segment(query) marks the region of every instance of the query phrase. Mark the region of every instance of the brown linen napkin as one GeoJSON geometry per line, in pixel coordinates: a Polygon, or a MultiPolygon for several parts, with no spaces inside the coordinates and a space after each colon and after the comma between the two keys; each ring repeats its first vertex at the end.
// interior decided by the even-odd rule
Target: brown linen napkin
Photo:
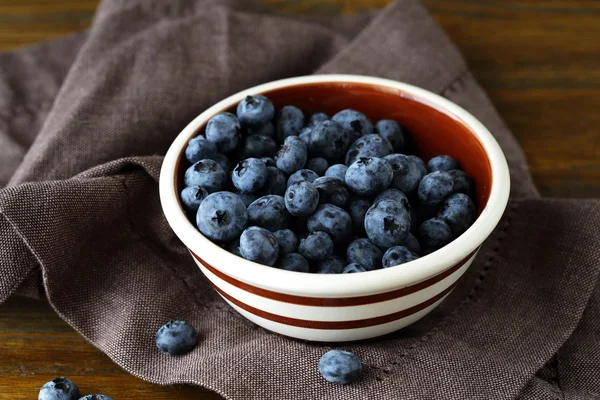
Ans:
{"type": "Polygon", "coordinates": [[[529,175],[522,151],[468,71],[457,50],[416,0],[399,0],[376,15],[322,20],[280,15],[239,2],[176,0],[104,0],[89,32],[0,56],[0,186],[0,248],[0,302],[15,292],[34,295],[40,270],[47,298],[60,316],[128,372],[159,384],[190,383],[207,387],[230,399],[382,399],[597,398],[600,394],[600,289],[597,284],[600,270],[600,202],[540,199],[529,175]],[[329,385],[317,374],[317,360],[329,347],[302,343],[269,333],[245,320],[225,304],[211,288],[163,218],[158,199],[157,180],[162,156],[175,136],[197,114],[221,98],[252,85],[294,75],[337,72],[367,74],[405,81],[438,92],[472,112],[493,132],[505,152],[511,168],[512,197],[505,216],[453,293],[432,314],[406,329],[377,341],[345,346],[359,355],[366,366],[363,380],[348,386],[329,385]],[[155,350],[154,334],[164,320],[183,318],[196,325],[202,338],[193,353],[175,359],[155,350]]]}

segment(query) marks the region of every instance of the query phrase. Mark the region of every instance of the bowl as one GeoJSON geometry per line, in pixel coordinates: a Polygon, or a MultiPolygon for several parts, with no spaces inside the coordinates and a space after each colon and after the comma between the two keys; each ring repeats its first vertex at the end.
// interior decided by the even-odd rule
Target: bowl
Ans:
{"type": "Polygon", "coordinates": [[[338,342],[362,340],[387,334],[407,326],[422,318],[444,300],[473,261],[483,242],[497,225],[507,205],[510,183],[509,172],[505,157],[491,133],[472,115],[457,105],[436,94],[408,84],[379,78],[354,75],[313,75],[273,81],[238,92],[217,103],[200,114],[177,136],[165,156],[160,175],[160,197],[165,216],[174,232],[188,249],[193,259],[214,288],[227,303],[247,319],[268,330],[293,338],[321,342],[338,342]],[[226,251],[203,236],[188,219],[179,200],[185,159],[183,155],[188,141],[202,132],[209,119],[219,112],[234,110],[237,104],[248,95],[259,94],[267,95],[278,109],[290,103],[299,107],[307,114],[320,111],[332,114],[345,108],[358,109],[374,121],[385,118],[396,120],[409,129],[421,156],[426,160],[436,155],[447,154],[458,160],[466,173],[475,179],[479,217],[468,230],[445,247],[414,261],[394,267],[355,274],[324,275],[287,271],[251,262],[226,251]]]}

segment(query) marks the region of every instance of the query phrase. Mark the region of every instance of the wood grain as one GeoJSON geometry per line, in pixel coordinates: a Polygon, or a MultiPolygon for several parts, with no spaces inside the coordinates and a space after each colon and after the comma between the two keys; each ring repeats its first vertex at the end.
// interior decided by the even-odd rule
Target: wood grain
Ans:
{"type": "MultiPolygon", "coordinates": [[[[593,0],[547,0],[543,2],[532,0],[422,0],[463,53],[474,74],[484,87],[526,152],[535,181],[543,195],[557,197],[600,197],[600,41],[600,3],[593,0]]],[[[0,399],[35,399],[41,384],[56,376],[65,375],[73,378],[84,392],[103,392],[119,399],[220,399],[217,395],[199,388],[187,386],[165,387],[149,384],[127,374],[64,323],[45,302],[19,299],[11,299],[0,308],[0,399]]],[[[0,0],[0,50],[9,50],[24,45],[78,31],[90,25],[98,0],[0,0]]],[[[330,14],[350,13],[384,6],[389,0],[262,0],[267,4],[288,12],[330,14]]]]}

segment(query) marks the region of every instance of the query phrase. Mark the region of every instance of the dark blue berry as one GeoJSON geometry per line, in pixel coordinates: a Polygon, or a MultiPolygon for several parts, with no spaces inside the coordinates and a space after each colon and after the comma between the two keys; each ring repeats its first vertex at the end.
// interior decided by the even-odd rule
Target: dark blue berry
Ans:
{"type": "Polygon", "coordinates": [[[278,243],[280,250],[280,254],[285,254],[292,253],[296,251],[298,247],[298,239],[296,235],[292,230],[288,229],[283,229],[273,232],[273,233],[278,243]]]}
{"type": "Polygon", "coordinates": [[[316,157],[308,160],[306,168],[313,171],[319,175],[319,176],[323,176],[328,168],[329,166],[327,160],[321,157],[316,157]]]}
{"type": "Polygon", "coordinates": [[[274,139],[267,136],[259,135],[252,135],[245,138],[240,149],[240,158],[253,158],[270,157],[274,156],[277,152],[278,146],[274,139]]]}
{"type": "Polygon", "coordinates": [[[238,195],[228,192],[218,192],[210,195],[204,199],[199,208],[196,217],[197,226],[201,233],[210,239],[217,242],[227,242],[235,239],[240,235],[247,225],[248,217],[245,205],[238,195]]]}
{"type": "Polygon", "coordinates": [[[76,384],[72,381],[64,377],[56,378],[51,381],[44,384],[40,390],[38,397],[38,400],[77,400],[80,396],[80,392],[76,384]]]}
{"type": "Polygon", "coordinates": [[[248,216],[248,224],[262,227],[270,231],[275,231],[284,228],[287,224],[289,214],[286,208],[283,196],[273,195],[267,195],[259,198],[248,206],[247,210],[248,216]]]}
{"type": "Polygon", "coordinates": [[[388,162],[381,158],[371,157],[365,157],[358,160],[349,167],[346,173],[345,182],[349,189],[360,195],[372,196],[386,189],[389,185],[393,177],[392,168],[388,162]]]}
{"type": "Polygon", "coordinates": [[[164,353],[174,356],[187,354],[195,347],[197,339],[197,333],[194,327],[185,321],[176,320],[169,321],[159,328],[156,334],[156,346],[164,353]]]}
{"type": "Polygon", "coordinates": [[[310,267],[308,261],[304,257],[297,253],[291,253],[283,255],[276,263],[276,267],[282,269],[290,271],[300,272],[304,272],[306,273],[310,272],[310,267]]]}
{"type": "Polygon", "coordinates": [[[325,175],[325,176],[338,178],[339,179],[343,182],[345,182],[345,175],[348,167],[346,165],[342,164],[336,164],[331,166],[326,170],[325,175]]]}
{"type": "Polygon", "coordinates": [[[447,155],[441,155],[431,158],[427,164],[427,167],[430,172],[439,171],[446,172],[450,170],[456,170],[461,169],[457,161],[451,157],[447,155]]]}
{"type": "Polygon", "coordinates": [[[335,243],[343,242],[352,235],[352,221],[349,214],[344,210],[331,204],[324,204],[318,206],[315,212],[308,217],[307,224],[309,232],[322,231],[328,234],[335,243]]]}
{"type": "Polygon", "coordinates": [[[350,263],[355,263],[361,265],[367,271],[378,269],[382,266],[381,262],[383,254],[381,250],[372,242],[368,239],[364,238],[359,238],[350,243],[346,251],[346,260],[350,263]]]}
{"type": "Polygon", "coordinates": [[[383,200],[374,204],[367,212],[365,216],[365,230],[368,237],[371,241],[381,248],[384,249],[401,244],[407,238],[411,224],[409,212],[400,202],[393,200],[383,200]]]}
{"type": "Polygon", "coordinates": [[[407,157],[411,158],[415,163],[416,163],[420,171],[420,175],[423,176],[427,175],[429,172],[426,166],[424,161],[419,157],[414,155],[411,155],[407,157]]]}
{"type": "Polygon", "coordinates": [[[290,105],[284,107],[278,112],[276,126],[277,136],[280,142],[284,142],[286,137],[299,135],[304,125],[304,116],[301,110],[294,106],[290,105]]]}
{"type": "Polygon", "coordinates": [[[270,157],[262,157],[259,159],[264,162],[267,167],[276,167],[276,163],[274,158],[270,157]]]}
{"type": "Polygon", "coordinates": [[[276,138],[275,128],[273,124],[273,123],[270,122],[258,128],[247,128],[247,134],[250,135],[259,135],[266,136],[270,137],[274,139],[276,138]]]}
{"type": "Polygon", "coordinates": [[[293,184],[287,188],[284,198],[286,207],[290,214],[294,216],[307,216],[313,213],[319,204],[319,193],[316,187],[309,181],[301,181],[301,182],[293,184]]]}
{"type": "Polygon", "coordinates": [[[246,207],[247,207],[253,202],[257,199],[257,196],[251,193],[236,193],[240,198],[243,202],[246,207]]]}
{"type": "Polygon", "coordinates": [[[217,153],[217,149],[216,145],[212,142],[208,141],[204,136],[197,136],[189,141],[185,151],[186,158],[189,162],[193,164],[203,159],[210,159],[213,155],[217,153]]]}
{"type": "Polygon", "coordinates": [[[247,193],[257,193],[265,184],[268,177],[268,171],[266,166],[259,158],[249,158],[238,162],[232,173],[232,180],[234,185],[240,192],[247,193]]]}
{"type": "Polygon", "coordinates": [[[342,273],[345,266],[345,262],[340,258],[336,256],[332,256],[328,258],[319,262],[318,262],[316,271],[315,272],[319,274],[337,274],[342,273]]]}
{"type": "Polygon", "coordinates": [[[311,127],[314,126],[319,123],[330,119],[328,115],[324,113],[320,112],[311,115],[307,124],[307,126],[311,127]]]}
{"type": "Polygon", "coordinates": [[[399,189],[405,193],[409,194],[416,191],[420,182],[423,177],[422,172],[417,162],[409,156],[401,154],[391,154],[384,157],[385,160],[391,165],[394,176],[390,185],[393,188],[399,189]]]}
{"type": "Polygon", "coordinates": [[[331,177],[320,177],[313,182],[313,184],[319,193],[319,204],[332,204],[342,208],[344,208],[349,201],[350,195],[343,182],[337,178],[331,177]]]}
{"type": "Polygon", "coordinates": [[[377,134],[369,134],[358,139],[351,145],[346,154],[345,162],[347,166],[349,166],[361,158],[366,157],[377,157],[381,158],[392,153],[393,149],[389,141],[377,134]]]}
{"type": "Polygon", "coordinates": [[[310,127],[304,127],[298,136],[306,145],[309,153],[310,155],[311,143],[311,136],[312,128],[310,127]]]}
{"type": "Polygon", "coordinates": [[[439,218],[432,218],[422,223],[419,229],[419,238],[423,253],[428,254],[442,247],[451,242],[453,238],[450,226],[443,220],[439,218]]]}
{"type": "Polygon", "coordinates": [[[272,233],[265,229],[260,227],[253,226],[245,229],[240,238],[240,252],[243,258],[268,266],[273,266],[277,260],[279,253],[279,247],[276,238],[272,233]]]}
{"type": "Polygon", "coordinates": [[[272,194],[282,196],[285,194],[286,188],[286,179],[285,175],[282,171],[275,167],[267,166],[267,180],[261,191],[262,195],[267,195],[272,194]]]}
{"type": "Polygon", "coordinates": [[[233,254],[241,257],[240,248],[239,250],[240,241],[238,237],[237,239],[231,242],[224,244],[223,248],[229,252],[233,254]]]}
{"type": "Polygon", "coordinates": [[[304,181],[315,182],[313,181],[320,177],[314,172],[314,171],[306,169],[302,169],[302,170],[297,171],[288,178],[287,185],[288,189],[292,184],[297,183],[304,181]]]}
{"type": "Polygon", "coordinates": [[[348,209],[351,217],[354,230],[355,234],[360,234],[364,232],[364,222],[365,216],[368,210],[372,206],[372,202],[366,199],[360,198],[356,198],[351,201],[348,209]]]}
{"type": "Polygon", "coordinates": [[[100,394],[90,394],[80,398],[79,400],[114,400],[112,397],[100,394]]]}
{"type": "Polygon", "coordinates": [[[322,356],[319,362],[319,373],[329,382],[339,384],[348,384],[357,380],[362,374],[362,367],[361,360],[354,354],[346,351],[338,350],[330,350],[322,356]]]}
{"type": "Polygon", "coordinates": [[[403,151],[405,142],[403,129],[399,123],[393,120],[385,119],[386,120],[381,120],[376,123],[375,128],[379,135],[388,140],[391,144],[394,152],[399,153],[403,151]]]}
{"type": "Polygon", "coordinates": [[[466,195],[462,193],[458,193],[448,197],[442,205],[438,215],[438,217],[446,222],[450,227],[454,237],[458,237],[468,229],[475,221],[477,214],[475,205],[471,199],[466,195]]]}
{"type": "Polygon", "coordinates": [[[406,195],[400,190],[391,188],[386,190],[382,192],[375,198],[374,203],[387,199],[392,200],[399,201],[405,208],[410,209],[410,203],[406,195]]]}
{"type": "Polygon", "coordinates": [[[416,254],[412,253],[407,247],[403,246],[394,246],[387,250],[383,256],[382,260],[384,268],[388,268],[409,262],[415,260],[419,258],[416,254]]]}
{"type": "Polygon", "coordinates": [[[342,272],[342,273],[346,274],[347,273],[353,273],[366,272],[367,270],[362,266],[358,264],[354,263],[347,265],[342,272]]]}
{"type": "Polygon", "coordinates": [[[201,203],[209,194],[207,190],[199,186],[191,186],[183,189],[181,193],[181,201],[184,208],[187,212],[195,213],[198,209],[201,203]]]}
{"type": "Polygon", "coordinates": [[[256,128],[263,126],[270,122],[274,115],[274,107],[271,101],[267,97],[257,94],[259,95],[248,96],[238,104],[236,111],[238,119],[242,125],[247,127],[256,128]]]}
{"type": "Polygon", "coordinates": [[[417,193],[418,193],[418,197],[421,203],[427,206],[436,206],[442,203],[446,197],[453,193],[454,189],[453,180],[449,173],[437,171],[424,176],[419,185],[417,193]]]}
{"type": "Polygon", "coordinates": [[[289,175],[303,168],[307,159],[307,148],[304,142],[296,136],[288,136],[285,140],[276,157],[276,166],[287,175],[289,175]]]}
{"type": "Polygon", "coordinates": [[[339,123],[350,132],[351,138],[351,142],[353,142],[360,137],[374,132],[374,128],[372,123],[363,113],[350,109],[345,109],[335,114],[331,119],[339,123]]]}
{"type": "Polygon", "coordinates": [[[332,255],[334,250],[334,245],[329,235],[323,232],[317,231],[309,234],[299,242],[298,253],[300,254],[308,260],[313,261],[317,261],[324,260],[332,255]]]}
{"type": "Polygon", "coordinates": [[[446,172],[451,176],[453,180],[454,192],[457,193],[463,193],[469,196],[474,196],[475,192],[475,187],[473,179],[466,175],[463,171],[459,170],[451,170],[446,172]]]}
{"type": "Polygon", "coordinates": [[[349,132],[340,124],[334,121],[328,120],[319,123],[312,128],[310,139],[310,150],[312,155],[322,157],[330,162],[334,162],[343,157],[350,143],[349,132]]]}
{"type": "Polygon", "coordinates": [[[402,244],[402,246],[406,247],[408,249],[413,253],[419,255],[421,252],[420,245],[416,237],[411,233],[409,233],[407,237],[402,244]]]}
{"type": "Polygon", "coordinates": [[[216,115],[210,119],[206,127],[205,135],[208,140],[216,145],[218,151],[222,153],[228,153],[234,150],[237,146],[240,140],[241,126],[239,121],[235,115],[229,112],[225,112],[216,115]]]}
{"type": "Polygon", "coordinates": [[[187,186],[198,186],[204,188],[210,193],[223,189],[227,181],[227,174],[217,162],[209,159],[205,159],[197,162],[187,169],[184,176],[184,184],[187,186]]]}

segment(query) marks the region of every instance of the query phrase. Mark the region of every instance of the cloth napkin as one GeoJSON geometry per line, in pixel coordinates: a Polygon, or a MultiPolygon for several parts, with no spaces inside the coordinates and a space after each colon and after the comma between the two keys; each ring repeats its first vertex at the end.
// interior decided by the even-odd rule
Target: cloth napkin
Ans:
{"type": "Polygon", "coordinates": [[[11,295],[46,296],[58,315],[128,372],[158,384],[188,383],[204,386],[229,399],[591,399],[600,396],[600,205],[599,201],[540,199],[529,174],[522,151],[469,71],[458,51],[417,0],[399,0],[377,14],[338,18],[312,18],[278,14],[243,1],[145,0],[104,0],[89,31],[0,56],[0,303],[11,295]],[[508,158],[512,182],[511,199],[503,219],[449,298],[426,318],[397,333],[370,342],[341,346],[356,353],[364,362],[365,375],[359,382],[345,386],[328,384],[318,375],[317,360],[330,347],[304,343],[270,333],[243,319],[214,292],[169,227],[159,206],[157,181],[162,157],[172,140],[189,121],[213,103],[237,91],[270,80],[314,73],[348,73],[372,75],[403,81],[437,92],[470,111],[493,132],[508,158]],[[161,354],[153,344],[157,327],[173,318],[189,320],[200,331],[199,345],[190,355],[174,358],[161,354]]]}

